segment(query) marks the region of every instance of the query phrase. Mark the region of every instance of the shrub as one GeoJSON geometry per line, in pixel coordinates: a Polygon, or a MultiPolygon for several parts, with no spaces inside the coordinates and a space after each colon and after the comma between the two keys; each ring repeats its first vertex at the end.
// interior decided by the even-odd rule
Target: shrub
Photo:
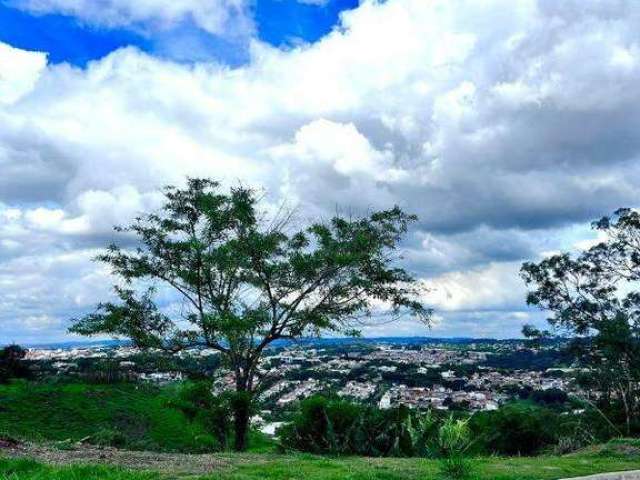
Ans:
{"type": "Polygon", "coordinates": [[[202,424],[213,437],[202,440],[211,450],[222,450],[230,446],[232,426],[232,415],[236,394],[232,392],[225,393],[219,396],[214,396],[212,392],[211,383],[204,381],[185,383],[178,393],[178,399],[171,402],[172,406],[182,411],[189,420],[202,424]],[[214,438],[216,444],[212,443],[214,438]]]}
{"type": "Polygon", "coordinates": [[[30,372],[26,365],[22,361],[26,355],[27,351],[18,345],[10,345],[0,350],[0,383],[6,383],[9,379],[18,378],[30,378],[30,372]]]}
{"type": "Polygon", "coordinates": [[[350,454],[373,456],[421,456],[427,454],[429,441],[435,437],[437,430],[435,417],[430,413],[413,412],[406,408],[382,410],[353,403],[345,400],[331,399],[316,395],[301,402],[300,409],[291,423],[280,429],[278,435],[283,449],[292,449],[315,453],[350,454]]]}
{"type": "Polygon", "coordinates": [[[122,433],[112,429],[108,428],[102,428],[95,433],[90,439],[91,443],[101,446],[107,446],[120,448],[125,446],[127,444],[127,440],[126,436],[122,433]]]}
{"type": "Polygon", "coordinates": [[[551,410],[526,403],[519,402],[506,405],[495,411],[478,413],[471,418],[470,426],[482,449],[489,453],[512,455],[531,455],[545,447],[555,445],[559,435],[559,428],[562,422],[559,415],[551,410]]]}
{"type": "Polygon", "coordinates": [[[443,457],[440,464],[440,470],[445,478],[458,479],[466,479],[471,475],[472,467],[471,461],[464,456],[471,443],[472,434],[467,420],[455,419],[451,416],[443,422],[439,429],[437,445],[440,455],[443,457]]]}

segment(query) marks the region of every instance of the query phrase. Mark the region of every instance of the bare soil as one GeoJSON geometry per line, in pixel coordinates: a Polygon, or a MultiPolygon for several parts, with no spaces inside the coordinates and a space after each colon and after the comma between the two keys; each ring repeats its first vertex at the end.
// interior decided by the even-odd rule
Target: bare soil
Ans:
{"type": "Polygon", "coordinates": [[[18,458],[22,457],[29,458],[48,464],[61,465],[72,463],[85,464],[109,464],[131,469],[150,470],[181,476],[206,474],[224,468],[230,464],[230,460],[211,454],[197,454],[163,453],[144,451],[132,451],[106,447],[100,447],[78,443],[66,443],[62,442],[45,444],[40,444],[25,442],[19,442],[13,439],[0,438],[0,454],[10,457],[18,458]]]}

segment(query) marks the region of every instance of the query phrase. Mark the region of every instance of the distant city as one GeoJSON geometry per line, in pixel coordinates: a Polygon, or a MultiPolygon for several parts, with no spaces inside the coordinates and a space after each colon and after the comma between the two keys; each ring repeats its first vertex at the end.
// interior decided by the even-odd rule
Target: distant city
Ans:
{"type": "MultiPolygon", "coordinates": [[[[274,429],[296,402],[318,393],[346,398],[385,409],[401,406],[423,409],[480,411],[495,410],[510,400],[538,395],[565,400],[569,395],[586,396],[575,380],[579,365],[560,348],[560,340],[533,349],[525,340],[510,340],[408,337],[403,338],[333,339],[313,339],[277,345],[269,349],[260,365],[260,377],[262,384],[259,395],[263,408],[259,416],[267,432],[274,429]]],[[[217,393],[233,387],[233,374],[222,365],[216,351],[207,349],[190,349],[172,357],[166,357],[160,352],[143,352],[123,342],[107,341],[88,344],[60,344],[29,349],[26,359],[33,371],[42,376],[59,375],[82,377],[100,375],[164,384],[192,377],[214,376],[213,389],[217,393]]]]}

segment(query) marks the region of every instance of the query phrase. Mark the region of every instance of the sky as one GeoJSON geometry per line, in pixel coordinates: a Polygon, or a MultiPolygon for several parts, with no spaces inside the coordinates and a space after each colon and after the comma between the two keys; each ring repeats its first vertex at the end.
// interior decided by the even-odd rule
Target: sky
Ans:
{"type": "MultiPolygon", "coordinates": [[[[97,302],[111,298],[109,270],[90,260],[118,235],[111,228],[161,206],[160,186],[183,183],[186,175],[212,177],[228,185],[241,183],[264,189],[267,203],[295,205],[305,218],[328,217],[339,208],[362,213],[396,204],[420,217],[403,244],[403,265],[431,287],[423,301],[436,310],[431,330],[409,319],[365,329],[365,335],[515,337],[524,323],[544,324],[545,314],[525,306],[526,289],[518,273],[521,264],[556,252],[582,249],[597,240],[589,222],[622,207],[640,207],[640,2],[617,0],[473,0],[93,0],[0,0],[0,342],[40,343],[74,339],[65,332],[71,318],[93,311],[97,302]]],[[[166,295],[163,300],[168,309],[175,300],[166,295]]]]}

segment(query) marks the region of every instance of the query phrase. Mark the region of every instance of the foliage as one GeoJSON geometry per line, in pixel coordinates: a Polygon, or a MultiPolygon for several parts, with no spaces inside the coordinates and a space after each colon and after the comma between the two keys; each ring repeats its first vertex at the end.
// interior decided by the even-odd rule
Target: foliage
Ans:
{"type": "Polygon", "coordinates": [[[470,427],[479,440],[478,447],[489,453],[508,455],[529,455],[537,453],[544,448],[555,444],[558,436],[559,415],[548,409],[525,403],[510,403],[493,412],[480,412],[471,418],[470,427]]]}
{"type": "Polygon", "coordinates": [[[446,478],[455,479],[466,479],[471,475],[472,469],[472,463],[470,459],[466,458],[465,454],[471,443],[472,434],[468,424],[468,420],[455,419],[450,415],[441,425],[438,431],[437,446],[442,457],[441,464],[441,472],[446,478]]]}
{"type": "Polygon", "coordinates": [[[468,420],[460,419],[454,419],[452,415],[442,423],[438,431],[437,445],[442,456],[450,456],[455,454],[464,452],[469,447],[471,440],[471,431],[468,425],[468,420]]]}
{"type": "Polygon", "coordinates": [[[19,346],[14,344],[0,349],[0,383],[4,383],[13,378],[29,378],[31,373],[23,361],[26,355],[26,350],[19,346]]]}
{"type": "Polygon", "coordinates": [[[545,390],[522,390],[519,397],[524,400],[529,399],[535,403],[548,407],[557,406],[555,407],[562,406],[568,401],[568,394],[562,390],[555,388],[550,388],[545,390]]]}
{"type": "Polygon", "coordinates": [[[640,413],[640,394],[638,387],[640,380],[640,292],[637,288],[640,277],[640,213],[630,209],[620,209],[611,217],[605,217],[594,223],[593,227],[605,236],[605,240],[574,257],[567,253],[551,256],[538,263],[525,263],[522,268],[523,278],[532,288],[527,297],[528,303],[553,312],[549,320],[553,326],[581,337],[574,343],[575,351],[581,351],[584,360],[593,370],[592,375],[597,381],[597,389],[605,394],[601,398],[602,406],[615,401],[624,417],[624,422],[627,433],[632,431],[632,422],[640,413]]]}
{"type": "Polygon", "coordinates": [[[534,351],[530,350],[515,350],[488,356],[487,360],[482,364],[496,369],[516,370],[544,371],[547,369],[565,365],[571,365],[575,359],[575,355],[560,346],[557,348],[534,351]]]}
{"type": "Polygon", "coordinates": [[[198,452],[212,451],[220,448],[216,440],[209,432],[209,426],[197,418],[191,420],[179,409],[171,405],[179,396],[173,388],[159,388],[145,385],[123,384],[100,385],[81,383],[36,383],[17,381],[6,385],[0,385],[0,431],[17,438],[60,441],[70,439],[74,442],[88,437],[88,442],[104,445],[116,446],[134,450],[179,451],[198,452]]]}
{"type": "Polygon", "coordinates": [[[438,431],[435,417],[430,413],[413,412],[406,408],[383,410],[364,406],[344,400],[332,399],[316,395],[301,402],[300,410],[291,423],[283,427],[279,432],[280,441],[283,448],[304,451],[314,453],[353,454],[371,456],[423,456],[427,454],[428,444],[438,431]]]}
{"type": "Polygon", "coordinates": [[[547,330],[541,330],[530,324],[525,324],[522,328],[522,334],[528,341],[529,345],[533,348],[539,348],[550,340],[552,336],[551,332],[547,330]]]}
{"type": "Polygon", "coordinates": [[[573,413],[543,406],[530,402],[513,402],[502,406],[497,411],[479,412],[471,417],[469,424],[475,439],[473,450],[477,453],[507,455],[530,455],[539,454],[543,451],[555,450],[563,453],[581,448],[587,445],[607,440],[617,433],[600,412],[587,405],[581,405],[582,413],[573,413]]]}
{"type": "MultiPolygon", "coordinates": [[[[111,267],[114,274],[123,279],[126,285],[114,287],[121,303],[101,303],[96,311],[74,322],[70,331],[85,335],[100,333],[129,337],[137,346],[163,349],[172,352],[201,345],[220,351],[235,376],[236,390],[252,395],[256,389],[257,366],[264,349],[275,340],[333,331],[356,335],[356,317],[370,316],[375,305],[386,304],[391,315],[407,312],[426,323],[431,312],[421,304],[422,286],[403,269],[395,265],[397,245],[415,218],[397,207],[359,218],[334,217],[328,222],[317,222],[302,230],[293,231],[286,215],[265,220],[258,210],[259,202],[254,190],[242,187],[232,188],[229,193],[222,193],[219,183],[204,179],[188,179],[186,188],[166,187],[163,212],[140,216],[131,226],[117,229],[137,237],[140,246],[132,251],[112,244],[98,259],[111,267]],[[140,293],[131,287],[133,282],[155,281],[174,289],[184,300],[183,318],[174,319],[161,312],[153,300],[153,288],[140,293]]],[[[235,413],[235,447],[244,450],[250,405],[240,402],[235,413]]]]}
{"type": "Polygon", "coordinates": [[[176,398],[167,404],[182,411],[190,421],[203,425],[217,442],[216,449],[223,450],[228,448],[231,437],[232,418],[233,414],[230,396],[232,392],[219,396],[213,396],[211,382],[201,381],[199,382],[187,382],[180,387],[176,398]]]}
{"type": "MultiPolygon", "coordinates": [[[[374,459],[359,457],[319,457],[307,454],[267,455],[226,453],[212,458],[221,460],[214,471],[204,476],[184,476],[201,480],[345,480],[421,480],[437,478],[441,461],[410,458],[388,458],[374,459]]],[[[637,442],[623,441],[565,456],[513,457],[509,458],[493,457],[474,458],[474,478],[478,480],[552,480],[614,471],[638,469],[640,458],[637,442]]],[[[0,478],[15,480],[155,480],[171,478],[183,478],[176,472],[168,469],[162,473],[128,471],[108,466],[49,466],[28,460],[0,459],[0,478]]]]}

